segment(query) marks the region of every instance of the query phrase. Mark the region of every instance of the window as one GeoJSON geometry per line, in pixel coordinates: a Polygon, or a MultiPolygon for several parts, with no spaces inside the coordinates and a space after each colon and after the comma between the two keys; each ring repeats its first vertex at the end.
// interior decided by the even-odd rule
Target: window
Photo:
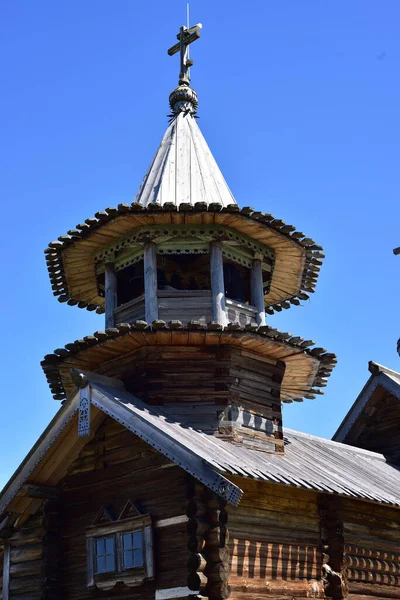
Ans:
{"type": "Polygon", "coordinates": [[[107,522],[101,522],[86,529],[88,587],[95,587],[105,590],[111,589],[116,583],[121,582],[128,586],[135,586],[140,585],[146,580],[154,577],[153,560],[152,533],[151,519],[150,515],[142,515],[131,518],[121,518],[107,522]]]}
{"type": "Polygon", "coordinates": [[[103,573],[113,571],[115,570],[115,548],[114,537],[106,537],[106,538],[95,539],[95,573],[103,573]]]}
{"type": "Polygon", "coordinates": [[[122,534],[122,567],[125,569],[143,566],[143,531],[137,531],[135,532],[122,534]]]}

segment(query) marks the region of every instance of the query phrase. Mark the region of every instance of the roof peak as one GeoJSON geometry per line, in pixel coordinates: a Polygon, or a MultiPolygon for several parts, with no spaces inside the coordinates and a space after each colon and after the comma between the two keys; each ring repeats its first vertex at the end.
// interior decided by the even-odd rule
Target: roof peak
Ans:
{"type": "Polygon", "coordinates": [[[134,201],[145,207],[156,204],[163,206],[166,202],[178,206],[183,203],[194,205],[198,202],[203,202],[208,206],[214,203],[220,204],[224,208],[233,204],[237,204],[200,130],[194,117],[195,109],[190,107],[190,100],[183,95],[183,89],[192,92],[191,88],[181,86],[176,89],[175,106],[176,112],[166,131],[159,147],[148,169],[136,196],[134,201]]]}

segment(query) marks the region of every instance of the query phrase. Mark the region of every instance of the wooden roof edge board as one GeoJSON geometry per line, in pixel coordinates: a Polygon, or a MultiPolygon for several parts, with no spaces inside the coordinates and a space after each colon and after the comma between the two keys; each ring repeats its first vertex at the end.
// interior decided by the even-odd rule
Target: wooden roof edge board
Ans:
{"type": "MultiPolygon", "coordinates": [[[[289,232],[286,224],[280,225],[283,221],[276,220],[273,216],[256,211],[252,212],[247,206],[238,212],[236,205],[228,206],[218,211],[215,203],[208,206],[201,206],[205,203],[196,203],[194,208],[196,212],[210,212],[223,214],[230,213],[235,216],[259,223],[268,229],[271,229],[306,253],[303,259],[303,267],[299,277],[298,292],[302,291],[302,285],[313,291],[313,287],[308,285],[307,278],[312,274],[314,278],[318,277],[318,271],[311,270],[311,261],[314,253],[322,259],[321,252],[322,248],[314,243],[302,233],[297,236],[298,232],[289,232]]],[[[51,242],[45,250],[47,263],[49,268],[57,267],[60,271],[60,275],[65,275],[65,269],[62,258],[63,252],[70,246],[83,240],[99,228],[125,215],[129,212],[134,213],[153,214],[155,209],[150,206],[146,207],[132,203],[128,211],[125,205],[121,208],[113,209],[109,215],[106,208],[103,219],[87,219],[86,227],[82,230],[80,236],[61,236],[58,240],[51,242]]],[[[169,213],[172,207],[164,205],[163,207],[159,207],[159,211],[169,213]]],[[[69,295],[68,283],[64,284],[63,295],[69,295]]],[[[286,299],[297,296],[293,294],[286,299]]],[[[182,212],[186,212],[184,206],[182,212]]]]}
{"type": "Polygon", "coordinates": [[[30,475],[39,463],[45,456],[56,439],[67,426],[77,411],[78,407],[78,395],[74,394],[68,403],[62,406],[50,422],[20,465],[0,493],[0,516],[2,515],[11,501],[20,490],[27,480],[30,475]]]}
{"type": "MultiPolygon", "coordinates": [[[[239,503],[242,494],[242,490],[217,471],[215,467],[184,446],[181,442],[163,430],[161,418],[159,428],[147,423],[143,415],[144,403],[129,394],[130,398],[141,405],[132,420],[132,409],[128,412],[124,404],[117,399],[123,391],[120,385],[116,389],[113,385],[114,379],[102,377],[100,385],[98,375],[82,372],[83,378],[91,377],[86,386],[91,388],[91,401],[98,409],[118,422],[176,464],[235,506],[239,503]],[[110,395],[104,394],[104,385],[107,379],[114,393],[110,395]]],[[[60,434],[68,425],[78,409],[80,390],[76,388],[68,402],[54,417],[0,493],[0,519],[17,494],[23,489],[29,477],[47,454],[60,434]]]]}
{"type": "Polygon", "coordinates": [[[371,375],[355,401],[352,405],[334,434],[332,440],[345,443],[348,436],[378,387],[382,387],[395,397],[400,399],[400,374],[376,363],[370,360],[369,367],[371,375]],[[399,380],[397,383],[397,377],[393,377],[393,374],[398,376],[399,380]]]}
{"type": "Polygon", "coordinates": [[[161,331],[180,331],[184,333],[199,331],[212,335],[245,335],[274,343],[305,355],[314,360],[318,366],[312,380],[304,391],[304,394],[310,393],[311,388],[326,387],[326,382],[337,361],[334,354],[326,352],[324,348],[311,349],[307,346],[313,345],[312,341],[306,342],[301,338],[293,338],[291,333],[283,333],[278,330],[268,326],[256,327],[242,327],[229,325],[225,328],[215,324],[203,325],[198,322],[193,322],[184,326],[180,321],[173,321],[169,323],[159,320],[151,326],[144,321],[138,321],[134,324],[121,324],[105,331],[96,331],[93,336],[87,336],[82,340],[77,340],[63,348],[58,348],[55,353],[46,355],[41,363],[45,375],[55,399],[62,400],[67,397],[59,367],[67,360],[94,346],[106,344],[113,340],[140,331],[144,336],[155,335],[161,331]]]}

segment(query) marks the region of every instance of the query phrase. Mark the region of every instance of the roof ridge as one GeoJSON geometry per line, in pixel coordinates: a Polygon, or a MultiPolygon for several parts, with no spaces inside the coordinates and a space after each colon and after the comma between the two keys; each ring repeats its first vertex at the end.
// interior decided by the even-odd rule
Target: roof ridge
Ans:
{"type": "Polygon", "coordinates": [[[378,363],[374,361],[369,361],[368,366],[369,371],[374,375],[378,375],[378,374],[382,373],[395,376],[395,377],[400,379],[400,372],[396,371],[378,363]]]}

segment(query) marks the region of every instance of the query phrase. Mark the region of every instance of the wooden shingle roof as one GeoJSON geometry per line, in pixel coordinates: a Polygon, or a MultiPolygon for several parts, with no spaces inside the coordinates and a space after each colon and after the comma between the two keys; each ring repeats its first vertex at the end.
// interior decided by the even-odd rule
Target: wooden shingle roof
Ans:
{"type": "Polygon", "coordinates": [[[309,294],[314,292],[324,254],[323,248],[294,227],[271,215],[246,207],[240,209],[236,203],[225,207],[221,204],[198,202],[194,205],[187,203],[176,204],[167,202],[163,204],[151,203],[146,207],[134,201],[131,205],[121,204],[116,208],[108,208],[87,219],[49,245],[45,252],[47,265],[54,295],[63,303],[104,313],[104,298],[99,295],[96,277],[95,254],[108,245],[115,244],[138,228],[156,226],[199,226],[208,225],[231,229],[272,249],[275,254],[275,262],[269,290],[265,297],[265,303],[269,314],[289,307],[309,298],[309,294]]]}
{"type": "Polygon", "coordinates": [[[134,201],[144,207],[154,204],[162,206],[166,203],[178,206],[183,203],[194,206],[198,201],[208,206],[214,203],[219,204],[224,208],[236,202],[221,172],[193,115],[189,112],[179,112],[171,121],[164,135],[160,145],[137,193],[134,201]]]}
{"type": "MultiPolygon", "coordinates": [[[[119,385],[86,372],[82,382],[82,390],[88,390],[92,406],[91,416],[93,432],[104,414],[110,416],[162,454],[234,505],[238,504],[242,495],[241,482],[245,478],[321,492],[386,504],[396,507],[400,507],[400,471],[388,464],[381,454],[365,450],[291,430],[284,430],[285,454],[271,454],[237,445],[190,428],[183,419],[177,421],[164,414],[160,406],[150,407],[119,385]]],[[[18,494],[25,482],[31,480],[45,483],[44,470],[47,461],[47,473],[51,465],[48,456],[63,452],[63,435],[74,427],[76,433],[68,438],[77,453],[83,446],[86,438],[78,438],[77,415],[79,404],[80,390],[76,388],[68,401],[60,410],[0,494],[0,516],[7,510],[18,513],[28,509],[18,494]]],[[[62,478],[62,472],[58,469],[58,479],[62,478]]]]}
{"type": "Polygon", "coordinates": [[[64,348],[57,348],[53,354],[46,355],[41,363],[54,398],[62,401],[72,392],[74,385],[70,372],[71,368],[86,369],[94,371],[115,357],[121,360],[123,356],[128,355],[142,347],[150,345],[163,345],[167,346],[182,345],[221,345],[244,346],[248,350],[285,362],[286,367],[281,389],[282,402],[302,401],[303,398],[312,399],[323,393],[319,388],[324,387],[337,361],[336,356],[319,347],[312,348],[315,342],[266,326],[259,327],[251,325],[244,327],[234,324],[223,327],[214,323],[204,327],[198,322],[192,322],[185,326],[179,321],[155,321],[151,326],[142,320],[133,324],[122,324],[104,331],[98,331],[91,335],[67,344],[64,348]]]}

